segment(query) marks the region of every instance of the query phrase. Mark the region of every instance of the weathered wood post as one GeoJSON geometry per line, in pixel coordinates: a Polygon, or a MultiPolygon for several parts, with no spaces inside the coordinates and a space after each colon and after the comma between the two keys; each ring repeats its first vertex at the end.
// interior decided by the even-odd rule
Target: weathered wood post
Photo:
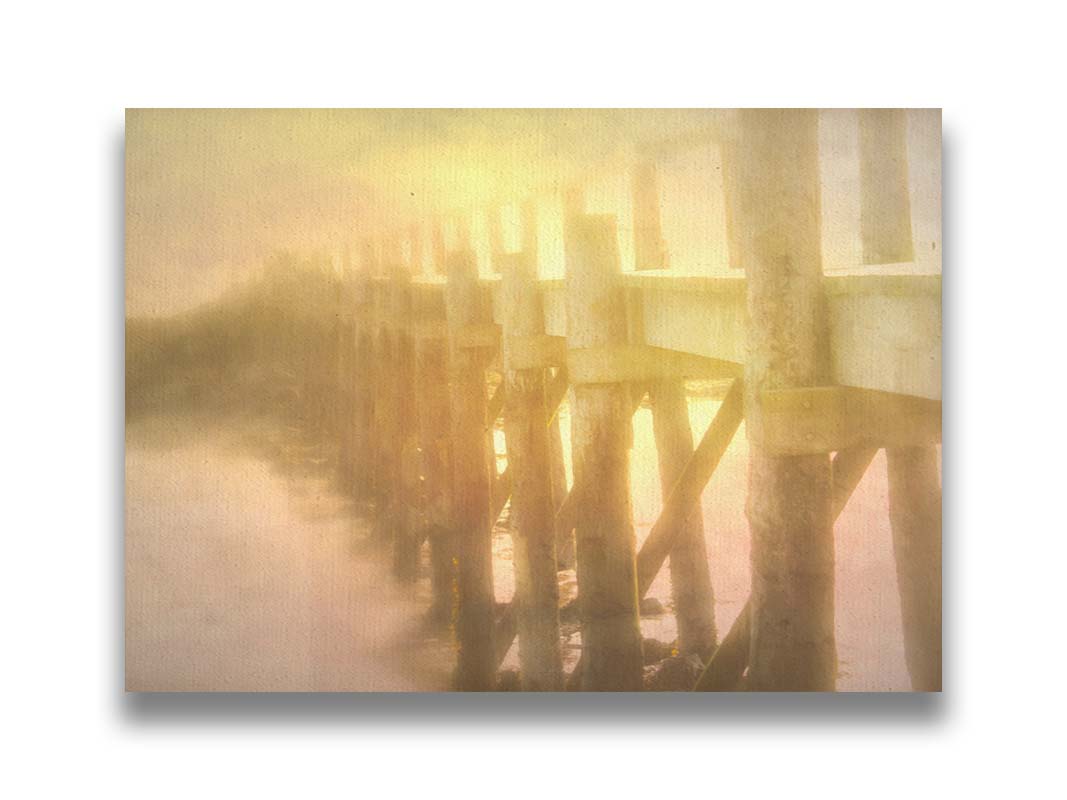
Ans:
{"type": "MultiPolygon", "coordinates": [[[[584,214],[585,204],[584,192],[580,186],[571,186],[562,193],[563,232],[565,243],[569,238],[569,227],[574,219],[584,214]]],[[[557,558],[560,569],[571,569],[576,567],[576,540],[573,528],[567,530],[569,523],[565,522],[562,526],[557,526],[557,558]]],[[[565,468],[563,458],[562,434],[560,432],[558,455],[553,458],[554,480],[565,487],[559,501],[561,505],[557,510],[558,518],[571,519],[574,515],[560,514],[567,496],[565,468]]],[[[568,406],[573,413],[574,399],[574,388],[569,386],[566,394],[568,406]]],[[[554,430],[559,430],[558,416],[553,418],[554,430]]],[[[573,415],[572,413],[571,448],[573,454],[573,415]]]]}
{"type": "Polygon", "coordinates": [[[419,338],[417,352],[418,424],[423,480],[423,507],[430,547],[432,602],[428,617],[433,626],[446,626],[452,623],[456,598],[456,572],[454,560],[457,556],[453,526],[451,417],[448,380],[448,349],[446,340],[435,336],[419,338]]]}
{"type": "MultiPolygon", "coordinates": [[[[558,511],[567,493],[567,483],[561,431],[558,414],[553,413],[549,424],[550,472],[555,511],[558,511]]],[[[536,278],[539,261],[539,245],[537,211],[536,205],[532,200],[523,203],[521,209],[522,231],[522,250],[532,266],[536,278]]],[[[560,570],[574,567],[574,540],[572,532],[564,538],[564,546],[557,551],[557,560],[560,570]]]]}
{"type": "Polygon", "coordinates": [[[354,468],[353,484],[356,498],[365,498],[371,495],[373,483],[374,432],[376,428],[374,420],[375,374],[374,351],[374,338],[371,328],[371,320],[366,318],[371,312],[370,306],[359,304],[356,312],[361,318],[357,324],[357,337],[355,388],[355,438],[353,458],[354,468]]]}
{"type": "Polygon", "coordinates": [[[357,259],[352,282],[352,302],[355,326],[354,387],[353,485],[355,497],[366,498],[371,490],[375,424],[373,419],[375,390],[374,379],[376,370],[373,347],[375,322],[374,315],[373,288],[371,284],[372,250],[368,242],[364,241],[357,259]]]}
{"type": "Polygon", "coordinates": [[[373,361],[372,382],[373,395],[370,432],[371,436],[371,452],[370,487],[376,510],[376,523],[375,538],[381,541],[389,541],[392,531],[390,514],[393,468],[396,417],[392,394],[395,361],[387,286],[382,280],[382,261],[376,243],[370,242],[368,248],[370,269],[367,284],[370,295],[371,340],[370,347],[373,361]]]}
{"type": "MultiPolygon", "coordinates": [[[[671,586],[678,628],[678,649],[681,654],[695,653],[706,660],[717,644],[713,592],[708,564],[702,512],[699,501],[689,514],[670,554],[671,586]]],[[[685,384],[681,378],[667,378],[651,383],[649,390],[662,493],[665,502],[694,451],[693,436],[688,411],[685,384]]],[[[667,268],[668,254],[662,236],[655,164],[649,160],[643,160],[635,167],[632,184],[636,264],[637,271],[667,268]]],[[[643,331],[633,331],[632,335],[643,340],[643,331]]]]}
{"type": "MultiPolygon", "coordinates": [[[[561,431],[558,412],[553,414],[548,430],[550,454],[550,475],[552,483],[554,501],[556,505],[555,512],[559,512],[568,492],[561,431]]],[[[575,546],[573,530],[561,536],[557,529],[557,560],[559,569],[572,569],[575,565],[575,546]]]]}
{"type": "Polygon", "coordinates": [[[383,365],[389,376],[390,425],[388,446],[393,451],[390,458],[388,515],[393,547],[393,567],[397,578],[404,583],[413,583],[417,576],[420,541],[413,514],[417,482],[417,426],[414,403],[414,345],[408,328],[411,302],[410,287],[411,271],[402,263],[398,247],[388,250],[387,275],[388,324],[391,331],[390,363],[383,365]]]}
{"type": "Polygon", "coordinates": [[[341,485],[347,487],[350,483],[353,470],[352,460],[353,431],[352,396],[353,342],[351,298],[349,294],[350,259],[347,249],[342,251],[340,276],[336,276],[336,306],[334,311],[337,317],[337,367],[335,399],[335,422],[334,435],[338,446],[337,465],[338,479],[341,485]]]}
{"type": "Polygon", "coordinates": [[[941,575],[942,553],[941,530],[942,508],[940,480],[936,448],[931,447],[887,448],[890,517],[902,614],[906,661],[913,689],[917,691],[942,691],[942,594],[941,575]]]}
{"type": "MultiPolygon", "coordinates": [[[[426,619],[432,627],[448,628],[454,623],[457,603],[456,567],[458,556],[453,513],[452,491],[453,469],[451,415],[449,385],[449,352],[447,335],[437,327],[446,325],[444,293],[428,292],[421,295],[417,308],[413,303],[413,325],[427,327],[427,335],[416,337],[416,370],[418,433],[421,458],[423,516],[430,547],[432,603],[426,619]]],[[[442,278],[445,272],[445,246],[440,222],[435,220],[431,228],[431,272],[442,278]]]]}
{"type": "Polygon", "coordinates": [[[458,652],[456,688],[467,691],[489,691],[494,688],[496,665],[493,646],[494,616],[491,534],[491,477],[494,466],[489,462],[485,443],[488,427],[484,352],[472,346],[466,335],[470,327],[486,322],[490,317],[479,286],[474,255],[467,249],[448,254],[447,263],[446,309],[448,322],[453,456],[453,509],[459,557],[457,630],[458,652]]]}
{"type": "Polygon", "coordinates": [[[404,398],[407,365],[404,355],[403,330],[403,279],[398,250],[393,241],[382,241],[372,259],[375,274],[371,284],[373,295],[374,365],[373,460],[373,493],[376,509],[376,538],[391,548],[396,574],[406,581],[401,555],[410,525],[404,498],[404,473],[405,422],[410,404],[404,398]]]}
{"type": "Polygon", "coordinates": [[[745,370],[745,416],[750,447],[747,513],[752,537],[751,656],[748,686],[751,690],[824,691],[834,690],[837,666],[834,626],[834,549],[831,509],[831,478],[829,454],[774,456],[762,446],[760,394],[765,390],[819,385],[821,349],[824,344],[820,231],[820,181],[818,165],[818,113],[813,110],[745,110],[740,113],[741,138],[737,147],[736,178],[733,187],[740,258],[747,274],[748,348],[745,370]]]}
{"type": "MultiPolygon", "coordinates": [[[[594,487],[595,491],[584,493],[576,508],[577,565],[583,653],[582,689],[592,691],[633,691],[642,689],[642,639],[639,625],[634,533],[630,487],[631,403],[629,388],[625,383],[576,384],[573,391],[572,436],[575,486],[594,487]]],[[[611,348],[627,343],[626,316],[615,224],[612,217],[582,215],[569,218],[566,229],[568,349],[611,348]]]]}
{"type": "Polygon", "coordinates": [[[491,272],[497,274],[501,274],[501,265],[500,260],[505,251],[502,221],[502,206],[493,204],[486,213],[487,235],[490,251],[489,268],[491,272]]]}
{"type": "Polygon", "coordinates": [[[910,205],[906,136],[906,121],[903,109],[864,109],[859,111],[860,169],[861,192],[860,203],[861,238],[865,263],[874,264],[909,262],[914,260],[910,205]]]}
{"type": "MultiPolygon", "coordinates": [[[[942,682],[941,488],[936,447],[886,448],[890,514],[902,615],[906,660],[913,689],[920,691],[941,691],[942,682]]],[[[859,111],[861,192],[861,237],[864,247],[864,262],[870,264],[906,262],[914,259],[910,211],[905,113],[900,109],[868,109],[859,111]]]]}
{"type": "Polygon", "coordinates": [[[504,421],[512,486],[511,521],[515,554],[516,593],[521,687],[525,691],[557,691],[563,688],[555,525],[556,502],[553,496],[545,373],[543,366],[524,366],[520,359],[524,339],[544,334],[543,308],[533,261],[524,253],[497,256],[503,277],[502,294],[503,358],[505,389],[504,421]]]}

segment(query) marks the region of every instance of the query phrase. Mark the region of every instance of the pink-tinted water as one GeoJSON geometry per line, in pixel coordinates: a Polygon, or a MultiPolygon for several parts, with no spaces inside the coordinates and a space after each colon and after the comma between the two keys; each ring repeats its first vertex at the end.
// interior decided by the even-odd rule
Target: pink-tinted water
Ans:
{"type": "MultiPolygon", "coordinates": [[[[127,438],[127,551],[126,666],[128,688],[167,690],[434,690],[446,688],[452,655],[442,642],[427,641],[418,625],[430,599],[425,575],[413,592],[400,590],[381,557],[358,547],[367,538],[368,521],[316,464],[316,453],[294,452],[292,443],[278,445],[269,458],[247,446],[247,431],[153,420],[130,426],[127,438]]],[[[837,637],[840,665],[839,690],[908,690],[889,524],[884,455],[878,454],[835,526],[837,569],[837,637]]],[[[726,633],[747,598],[750,580],[748,530],[745,514],[747,444],[742,426],[705,491],[702,504],[720,636],[726,633]]],[[[636,539],[643,541],[661,509],[661,498],[649,408],[635,413],[632,474],[636,539]]],[[[645,636],[671,642],[676,634],[670,603],[669,569],[663,568],[649,592],[668,608],[668,613],[641,621],[645,636]]],[[[510,600],[514,587],[510,536],[501,524],[494,536],[497,601],[510,600]]],[[[718,409],[718,401],[699,397],[690,399],[691,425],[698,439],[718,409]]],[[[569,475],[569,418],[565,404],[560,415],[569,475]]],[[[573,633],[565,656],[570,665],[577,659],[580,634],[573,633]]],[[[574,572],[560,575],[565,593],[574,592],[574,572]]],[[[504,666],[517,664],[514,646],[504,666]]],[[[254,435],[270,436],[266,427],[254,435]]]]}

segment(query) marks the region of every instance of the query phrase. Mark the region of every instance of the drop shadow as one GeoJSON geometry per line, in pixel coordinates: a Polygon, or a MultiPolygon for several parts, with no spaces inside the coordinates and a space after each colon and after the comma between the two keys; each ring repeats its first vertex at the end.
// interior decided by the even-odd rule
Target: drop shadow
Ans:
{"type": "Polygon", "coordinates": [[[947,719],[948,702],[944,694],[724,694],[658,693],[604,694],[567,693],[538,695],[516,693],[484,694],[163,694],[129,693],[118,703],[123,722],[135,726],[220,724],[242,726],[247,724],[373,726],[377,729],[414,724],[454,728],[491,725],[516,728],[584,724],[661,722],[684,727],[727,726],[731,728],[766,725],[835,726],[845,723],[874,727],[943,724],[947,719]]]}
{"type": "MultiPolygon", "coordinates": [[[[454,729],[491,726],[527,729],[571,725],[596,726],[606,723],[665,723],[675,728],[746,728],[766,726],[891,728],[900,727],[940,727],[950,720],[956,699],[948,693],[732,694],[662,693],[602,694],[571,693],[538,695],[515,693],[481,694],[424,693],[420,694],[140,693],[124,692],[125,625],[125,131],[118,130],[111,154],[115,168],[111,207],[116,209],[113,231],[116,257],[111,296],[117,307],[111,331],[116,357],[113,362],[113,451],[110,466],[116,484],[109,503],[114,522],[114,579],[111,588],[113,638],[110,691],[114,693],[116,715],[122,725],[138,728],[201,726],[335,726],[348,728],[371,724],[377,730],[417,725],[454,729]]],[[[943,526],[945,617],[950,621],[954,607],[951,601],[956,583],[953,555],[958,536],[955,527],[962,495],[955,481],[953,442],[960,433],[954,408],[959,382],[956,298],[953,294],[955,266],[952,262],[958,221],[951,202],[955,165],[950,132],[942,131],[942,177],[943,307],[943,391],[947,413],[944,428],[943,526]]],[[[949,637],[944,648],[946,685],[959,685],[952,674],[957,642],[949,637]]]]}

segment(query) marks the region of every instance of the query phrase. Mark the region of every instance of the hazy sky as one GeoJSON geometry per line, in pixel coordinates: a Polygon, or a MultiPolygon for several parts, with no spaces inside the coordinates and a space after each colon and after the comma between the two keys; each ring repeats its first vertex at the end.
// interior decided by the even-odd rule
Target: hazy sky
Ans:
{"type": "MultiPolygon", "coordinates": [[[[126,122],[127,238],[127,313],[167,313],[201,303],[255,270],[278,248],[339,254],[347,246],[355,249],[362,236],[409,230],[412,222],[427,222],[439,214],[463,214],[477,249],[486,250],[486,207],[538,197],[538,218],[551,229],[560,187],[576,181],[585,187],[589,211],[618,213],[622,230],[628,210],[626,167],[632,160],[635,143],[691,141],[692,147],[660,159],[662,221],[675,268],[712,273],[724,267],[719,154],[705,132],[730,125],[730,113],[692,110],[130,110],[126,122]]],[[[820,133],[824,183],[824,261],[846,263],[855,257],[856,184],[855,114],[847,112],[823,112],[820,133]]],[[[940,118],[937,112],[909,112],[909,138],[916,239],[936,238],[939,255],[940,118]]],[[[552,274],[561,268],[559,248],[543,236],[542,269],[552,274]]],[[[628,244],[620,234],[620,247],[625,262],[628,244]]]]}

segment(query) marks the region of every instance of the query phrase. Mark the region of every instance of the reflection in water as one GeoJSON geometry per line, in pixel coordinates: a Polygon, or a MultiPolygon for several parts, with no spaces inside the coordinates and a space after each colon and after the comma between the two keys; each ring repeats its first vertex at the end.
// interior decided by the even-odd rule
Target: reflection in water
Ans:
{"type": "MultiPolygon", "coordinates": [[[[391,580],[382,555],[370,546],[368,509],[355,503],[337,468],[345,394],[341,387],[343,330],[334,315],[322,312],[343,295],[336,277],[309,267],[297,280],[278,281],[255,294],[233,297],[190,316],[165,321],[129,320],[127,331],[127,683],[133,689],[429,690],[446,688],[453,657],[448,643],[428,636],[421,619],[430,602],[427,562],[415,589],[403,591],[391,580]]],[[[885,459],[878,455],[837,523],[837,628],[842,690],[908,690],[889,525],[885,459]]],[[[725,633],[744,604],[749,588],[749,536],[745,515],[747,446],[742,426],[703,495],[702,502],[719,632],[725,633]]],[[[662,506],[650,412],[646,405],[635,412],[632,463],[633,506],[638,545],[646,537],[662,506]]],[[[675,637],[668,569],[664,567],[649,591],[668,611],[642,620],[644,636],[670,643],[675,637]]],[[[509,601],[515,588],[506,512],[493,536],[497,602],[509,601]]],[[[696,439],[705,431],[720,404],[705,391],[695,391],[688,405],[696,439]]],[[[565,626],[568,666],[577,660],[580,635],[573,624],[565,626]]],[[[559,414],[569,477],[570,417],[565,403],[559,414]]],[[[564,600],[575,594],[574,572],[560,573],[564,600]]],[[[502,470],[504,442],[499,428],[494,434],[502,470]]],[[[518,664],[514,646],[504,666],[518,664]]]]}

